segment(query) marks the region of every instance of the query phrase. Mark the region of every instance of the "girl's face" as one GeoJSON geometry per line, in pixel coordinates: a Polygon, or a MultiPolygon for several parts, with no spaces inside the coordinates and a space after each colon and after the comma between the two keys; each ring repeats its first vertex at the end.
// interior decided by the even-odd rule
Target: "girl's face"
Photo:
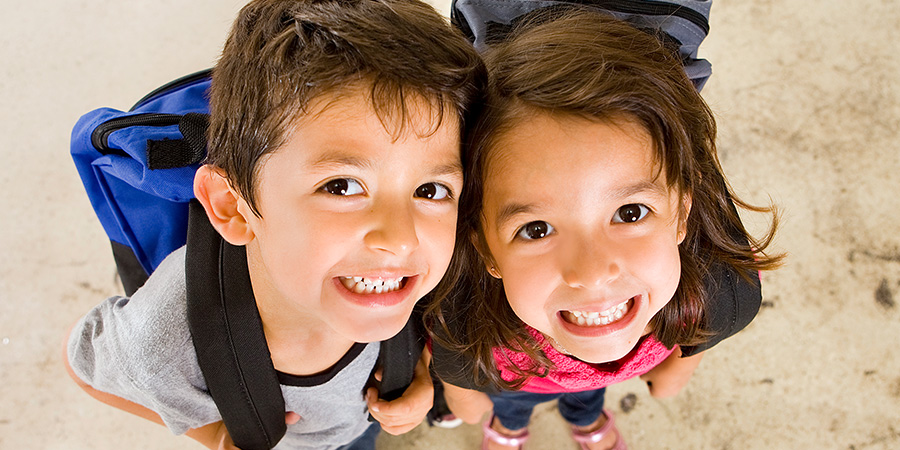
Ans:
{"type": "Polygon", "coordinates": [[[680,277],[679,245],[683,239],[691,198],[667,187],[665,176],[655,161],[650,136],[641,125],[626,119],[604,122],[540,113],[512,128],[496,141],[489,158],[482,217],[488,266],[493,274],[502,278],[509,304],[520,319],[550,338],[556,349],[593,364],[614,361],[626,356],[649,330],[649,321],[674,296],[680,277]]]}

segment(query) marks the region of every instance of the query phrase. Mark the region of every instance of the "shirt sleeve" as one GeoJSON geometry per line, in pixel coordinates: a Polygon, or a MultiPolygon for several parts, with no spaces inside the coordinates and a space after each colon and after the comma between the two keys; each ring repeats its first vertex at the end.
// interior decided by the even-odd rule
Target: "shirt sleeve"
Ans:
{"type": "Polygon", "coordinates": [[[761,290],[761,285],[758,273],[749,274],[747,278],[740,275],[734,268],[722,263],[718,263],[711,268],[707,277],[704,281],[704,286],[708,295],[707,326],[714,334],[705,342],[696,346],[681,346],[683,356],[691,356],[706,351],[725,339],[744,329],[756,316],[760,308],[762,299],[761,290]]]}
{"type": "Polygon", "coordinates": [[[168,428],[176,434],[222,419],[209,395],[197,361],[187,324],[184,300],[183,255],[181,251],[181,266],[167,259],[133,297],[112,297],[93,308],[74,327],[69,337],[67,348],[69,363],[77,376],[93,388],[141,405],[159,414],[168,428]]]}

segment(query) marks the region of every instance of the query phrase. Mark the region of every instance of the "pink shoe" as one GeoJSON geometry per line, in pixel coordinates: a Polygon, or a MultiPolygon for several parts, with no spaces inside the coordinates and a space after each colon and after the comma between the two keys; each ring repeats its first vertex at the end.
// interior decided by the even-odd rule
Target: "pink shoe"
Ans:
{"type": "Polygon", "coordinates": [[[573,426],[572,430],[573,434],[573,439],[580,444],[582,450],[588,450],[587,444],[599,442],[612,432],[616,437],[615,445],[610,450],[628,450],[621,435],[615,426],[612,413],[605,409],[603,413],[607,418],[606,423],[601,428],[589,433],[580,432],[573,426]]]}
{"type": "Polygon", "coordinates": [[[512,437],[504,435],[493,429],[491,426],[494,419],[493,413],[488,420],[482,426],[484,435],[481,448],[483,450],[487,450],[489,442],[493,442],[501,445],[510,446],[514,446],[521,450],[524,443],[529,437],[529,434],[527,430],[518,436],[512,437]]]}

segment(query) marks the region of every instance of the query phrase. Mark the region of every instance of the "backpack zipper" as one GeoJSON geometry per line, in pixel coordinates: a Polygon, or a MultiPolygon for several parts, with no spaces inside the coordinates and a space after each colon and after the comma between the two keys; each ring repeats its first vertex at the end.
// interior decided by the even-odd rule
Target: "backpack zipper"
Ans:
{"type": "Polygon", "coordinates": [[[176,90],[182,87],[210,77],[213,69],[205,69],[182,77],[174,80],[150,92],[137,102],[129,111],[133,111],[146,103],[167,92],[176,90]]]}
{"type": "Polygon", "coordinates": [[[702,29],[705,34],[709,34],[709,23],[707,18],[701,13],[688,7],[672,3],[656,1],[647,1],[637,2],[625,0],[565,0],[566,3],[576,4],[602,8],[610,11],[631,14],[637,14],[655,16],[674,16],[687,20],[698,27],[702,29]]]}
{"type": "Polygon", "coordinates": [[[174,125],[178,125],[182,115],[178,114],[152,113],[143,113],[109,120],[98,125],[91,134],[91,144],[103,155],[116,154],[124,155],[126,153],[119,149],[110,148],[108,144],[108,139],[111,133],[121,129],[133,126],[145,126],[162,127],[174,125]]]}

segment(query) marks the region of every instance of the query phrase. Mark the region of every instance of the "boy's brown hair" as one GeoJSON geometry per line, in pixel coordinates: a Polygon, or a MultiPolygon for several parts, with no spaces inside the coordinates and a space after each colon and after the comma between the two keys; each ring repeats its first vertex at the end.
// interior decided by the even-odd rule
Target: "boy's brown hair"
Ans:
{"type": "Polygon", "coordinates": [[[475,367],[470,367],[477,382],[507,389],[518,389],[529,376],[539,376],[553,367],[507,302],[501,281],[489,276],[476,248],[487,249],[481,228],[482,194],[492,148],[510,129],[541,113],[573,116],[603,123],[623,118],[637,121],[651,136],[655,158],[671,189],[692,195],[692,207],[688,216],[687,235],[679,249],[681,260],[681,280],[675,296],[650,322],[654,334],[665,346],[701,344],[711,333],[706,326],[707,295],[703,282],[713,264],[725,264],[749,279],[755,271],[775,268],[781,258],[764,255],[776,228],[775,214],[769,232],[760,241],[749,235],[729,200],[749,210],[775,213],[772,209],[751,206],[730,195],[715,149],[716,126],[711,111],[688,79],[673,49],[652,35],[606,15],[584,9],[554,10],[537,13],[518,27],[507,41],[497,44],[484,55],[490,76],[487,103],[471,137],[473,163],[467,168],[458,221],[457,247],[452,265],[427,314],[437,328],[436,339],[475,360],[475,367]],[[493,349],[501,347],[524,352],[535,362],[531,368],[508,365],[520,378],[511,381],[502,379],[494,361],[493,349]],[[458,331],[451,333],[448,322],[458,331]]]}
{"type": "Polygon", "coordinates": [[[256,0],[245,6],[238,15],[218,63],[214,68],[210,93],[211,116],[208,137],[209,152],[205,162],[224,170],[230,183],[259,216],[254,193],[259,162],[266,155],[278,149],[286,140],[291,124],[304,113],[313,99],[324,94],[337,94],[351,86],[368,85],[371,106],[391,134],[399,138],[408,122],[409,103],[423,97],[432,106],[437,120],[426,132],[436,131],[443,120],[459,120],[463,130],[472,104],[479,98],[486,75],[481,59],[467,40],[430,6],[417,0],[256,0]],[[455,113],[456,117],[444,117],[445,112],[455,113]]]}

